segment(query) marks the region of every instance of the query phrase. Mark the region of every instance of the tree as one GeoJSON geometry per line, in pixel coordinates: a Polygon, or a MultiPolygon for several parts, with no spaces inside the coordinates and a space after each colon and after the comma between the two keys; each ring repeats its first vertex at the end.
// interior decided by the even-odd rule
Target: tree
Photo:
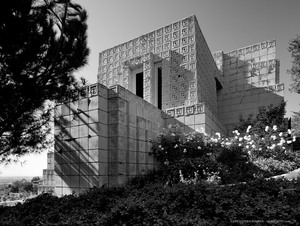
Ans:
{"type": "Polygon", "coordinates": [[[293,134],[293,135],[298,136],[300,136],[300,112],[293,112],[291,124],[292,124],[293,134]]]}
{"type": "Polygon", "coordinates": [[[14,193],[23,192],[29,192],[33,191],[33,187],[32,183],[27,181],[28,180],[22,179],[24,180],[18,180],[13,182],[11,188],[11,190],[10,191],[14,193]]]}
{"type": "Polygon", "coordinates": [[[31,181],[31,183],[33,183],[38,182],[42,179],[38,176],[34,177],[33,177],[31,181]]]}
{"type": "Polygon", "coordinates": [[[260,133],[264,130],[266,126],[274,126],[274,125],[278,126],[278,130],[284,130],[284,119],[286,102],[283,101],[282,103],[277,106],[272,105],[272,104],[267,107],[260,107],[259,110],[258,114],[254,117],[254,116],[255,115],[251,114],[245,119],[241,117],[240,118],[240,124],[234,129],[236,129],[240,132],[246,132],[247,129],[250,124],[252,127],[251,132],[256,133],[260,133]]]}
{"type": "Polygon", "coordinates": [[[292,67],[288,72],[292,77],[292,82],[291,86],[290,91],[298,93],[300,93],[300,36],[295,37],[297,38],[292,39],[289,43],[288,51],[291,52],[292,60],[292,67]]]}
{"type": "Polygon", "coordinates": [[[86,64],[89,51],[87,47],[87,13],[78,5],[73,3],[69,0],[12,0],[3,2],[0,8],[0,104],[1,108],[0,115],[0,162],[6,162],[11,160],[10,156],[20,156],[30,152],[39,152],[49,145],[48,135],[51,130],[51,123],[53,111],[53,106],[46,101],[62,102],[67,98],[75,98],[76,92],[80,90],[80,84],[73,75],[75,71],[86,64]]]}

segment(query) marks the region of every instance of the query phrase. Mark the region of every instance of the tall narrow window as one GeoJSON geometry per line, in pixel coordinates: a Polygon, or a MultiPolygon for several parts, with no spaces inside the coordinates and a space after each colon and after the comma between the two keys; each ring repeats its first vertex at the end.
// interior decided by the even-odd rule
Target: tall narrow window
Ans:
{"type": "Polygon", "coordinates": [[[142,98],[143,98],[144,87],[143,86],[143,72],[139,72],[141,73],[137,73],[136,76],[136,95],[142,98]]]}
{"type": "Polygon", "coordinates": [[[158,89],[157,94],[157,107],[160,109],[162,109],[162,70],[159,66],[158,68],[157,75],[158,75],[157,79],[158,83],[157,81],[158,86],[157,89],[158,87],[157,91],[158,89]]]}

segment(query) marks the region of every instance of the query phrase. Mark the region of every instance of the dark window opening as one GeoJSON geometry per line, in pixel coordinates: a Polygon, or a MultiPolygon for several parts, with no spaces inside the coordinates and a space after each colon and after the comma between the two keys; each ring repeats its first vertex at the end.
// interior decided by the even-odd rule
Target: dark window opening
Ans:
{"type": "Polygon", "coordinates": [[[144,87],[143,86],[143,72],[139,73],[137,73],[136,76],[136,95],[142,98],[143,98],[144,87]]]}
{"type": "Polygon", "coordinates": [[[217,91],[218,91],[223,88],[221,83],[220,82],[217,78],[215,78],[216,86],[217,91]]]}
{"type": "Polygon", "coordinates": [[[157,103],[157,107],[160,109],[162,109],[162,69],[160,68],[158,68],[158,89],[157,98],[158,102],[157,103]]]}

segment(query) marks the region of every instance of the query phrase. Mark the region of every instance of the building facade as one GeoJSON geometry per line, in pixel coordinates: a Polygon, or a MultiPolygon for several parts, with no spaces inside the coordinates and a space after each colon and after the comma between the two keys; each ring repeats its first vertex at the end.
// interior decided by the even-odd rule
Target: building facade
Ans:
{"type": "Polygon", "coordinates": [[[177,124],[186,132],[199,132],[228,134],[238,122],[241,115],[245,117],[251,113],[257,113],[259,107],[274,104],[279,104],[283,99],[283,84],[279,84],[279,61],[275,58],[276,48],[275,40],[268,41],[225,53],[221,51],[212,54],[201,31],[195,16],[190,16],[124,43],[101,52],[99,54],[98,83],[86,87],[86,95],[79,97],[78,101],[72,102],[67,101],[58,106],[55,115],[55,152],[49,155],[48,169],[44,171],[44,185],[39,189],[47,191],[52,189],[57,196],[74,192],[78,193],[91,187],[112,186],[123,183],[129,178],[156,167],[156,163],[151,155],[151,144],[148,138],[155,139],[162,128],[172,124],[177,124]]]}

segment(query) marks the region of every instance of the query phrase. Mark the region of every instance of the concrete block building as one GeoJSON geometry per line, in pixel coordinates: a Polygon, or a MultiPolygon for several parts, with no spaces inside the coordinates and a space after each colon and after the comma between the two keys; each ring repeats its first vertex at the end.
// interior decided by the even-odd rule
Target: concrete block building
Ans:
{"type": "Polygon", "coordinates": [[[48,169],[44,171],[44,184],[40,189],[48,190],[52,187],[57,196],[74,192],[81,192],[92,187],[111,186],[124,183],[127,179],[156,167],[155,161],[150,154],[151,147],[150,139],[155,139],[162,128],[172,124],[177,124],[186,132],[199,132],[228,134],[238,122],[241,115],[245,117],[251,113],[257,113],[260,106],[266,106],[272,104],[279,104],[283,99],[284,85],[279,83],[279,61],[275,58],[276,48],[276,41],[272,40],[260,43],[225,53],[221,50],[212,54],[199,27],[196,16],[190,16],[99,53],[98,83],[86,87],[86,95],[78,97],[77,101],[73,102],[67,101],[58,106],[55,115],[55,150],[49,157],[48,169]]]}

